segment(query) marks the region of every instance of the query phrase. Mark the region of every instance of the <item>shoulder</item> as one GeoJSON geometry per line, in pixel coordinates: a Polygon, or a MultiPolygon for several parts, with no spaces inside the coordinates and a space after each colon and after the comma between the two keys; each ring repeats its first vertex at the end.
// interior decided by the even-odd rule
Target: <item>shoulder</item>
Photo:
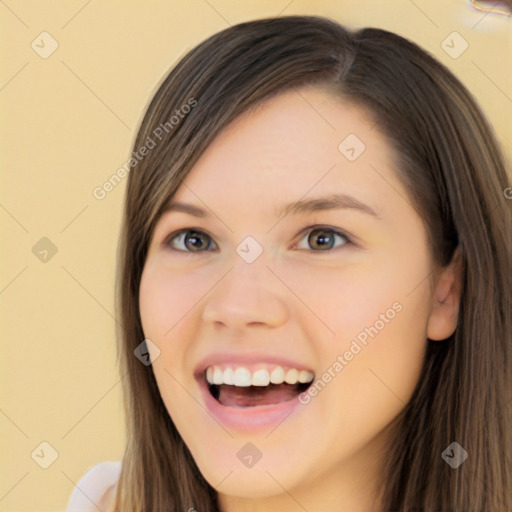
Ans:
{"type": "Polygon", "coordinates": [[[122,465],[121,461],[106,461],[91,467],[80,480],[74,489],[65,512],[97,512],[99,505],[105,506],[108,500],[113,499],[113,488],[117,483],[121,470],[122,465]]]}

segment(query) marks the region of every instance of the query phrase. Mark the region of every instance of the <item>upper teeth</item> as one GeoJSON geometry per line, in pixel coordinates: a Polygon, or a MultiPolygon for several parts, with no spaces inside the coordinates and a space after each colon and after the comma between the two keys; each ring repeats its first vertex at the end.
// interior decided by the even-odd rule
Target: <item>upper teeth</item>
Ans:
{"type": "Polygon", "coordinates": [[[226,384],[240,387],[257,386],[268,386],[270,383],[275,384],[281,384],[284,382],[288,384],[304,383],[308,383],[312,381],[314,377],[313,373],[306,370],[299,370],[292,368],[285,371],[282,366],[277,366],[270,372],[266,369],[259,369],[252,372],[248,369],[244,367],[229,367],[223,370],[218,366],[209,366],[206,371],[206,378],[208,383],[218,385],[226,384]]]}

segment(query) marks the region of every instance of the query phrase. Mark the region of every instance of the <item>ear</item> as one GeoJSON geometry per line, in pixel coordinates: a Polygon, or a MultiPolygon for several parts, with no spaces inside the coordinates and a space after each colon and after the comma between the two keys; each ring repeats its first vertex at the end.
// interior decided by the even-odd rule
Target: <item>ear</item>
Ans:
{"type": "Polygon", "coordinates": [[[457,246],[451,261],[447,266],[443,267],[437,277],[432,298],[431,310],[427,325],[427,338],[431,340],[438,341],[446,339],[453,334],[457,326],[460,298],[462,283],[462,259],[460,248],[457,246]]]}

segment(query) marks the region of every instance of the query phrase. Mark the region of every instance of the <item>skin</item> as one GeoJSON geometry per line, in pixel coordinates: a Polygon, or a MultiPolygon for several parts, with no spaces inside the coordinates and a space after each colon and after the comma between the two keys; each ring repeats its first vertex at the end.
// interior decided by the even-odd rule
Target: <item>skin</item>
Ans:
{"type": "Polygon", "coordinates": [[[101,498],[101,500],[95,505],[101,510],[107,512],[111,512],[114,510],[115,502],[115,496],[116,486],[114,485],[109,487],[101,498]]]}
{"type": "Polygon", "coordinates": [[[392,150],[365,111],[342,101],[318,86],[284,92],[238,118],[215,139],[192,170],[172,200],[194,204],[212,213],[212,219],[200,218],[180,212],[168,212],[159,219],[152,236],[140,286],[140,309],[144,333],[161,351],[152,366],[165,406],[206,480],[218,490],[222,511],[379,511],[377,463],[381,460],[387,425],[403,410],[418,381],[428,338],[441,341],[451,335],[456,327],[460,292],[459,258],[443,269],[433,268],[426,231],[395,171],[392,150]],[[351,342],[397,302],[403,307],[311,401],[273,430],[251,434],[225,429],[206,412],[193,372],[199,360],[213,350],[249,351],[255,348],[308,363],[318,379],[350,346],[351,342]],[[275,209],[286,203],[335,193],[347,193],[374,209],[379,218],[351,208],[277,217],[275,209]],[[308,242],[308,228],[319,225],[352,234],[353,244],[331,233],[332,242],[322,249],[319,233],[308,242]],[[235,251],[246,236],[253,236],[264,249],[258,259],[249,265],[235,251]],[[367,147],[352,163],[337,148],[347,134],[355,134],[367,147]],[[194,242],[185,245],[182,238],[169,243],[169,235],[190,227],[205,233],[202,251],[194,251],[194,242]],[[263,458],[251,468],[245,467],[235,455],[247,441],[257,446],[263,458]]]}

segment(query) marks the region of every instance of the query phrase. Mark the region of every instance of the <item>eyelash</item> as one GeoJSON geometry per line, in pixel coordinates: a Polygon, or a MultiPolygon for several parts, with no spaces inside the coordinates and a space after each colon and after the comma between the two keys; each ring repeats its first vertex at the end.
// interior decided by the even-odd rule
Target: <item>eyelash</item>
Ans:
{"type": "MultiPolygon", "coordinates": [[[[308,250],[312,252],[322,253],[325,252],[332,252],[341,249],[348,244],[355,245],[351,238],[343,231],[325,226],[311,226],[301,233],[299,243],[305,237],[315,231],[322,231],[336,235],[345,239],[345,242],[340,246],[324,250],[306,249],[299,249],[302,250],[308,250]]],[[[164,247],[167,247],[176,252],[192,255],[203,252],[207,252],[207,250],[192,251],[180,249],[172,248],[172,242],[179,237],[185,235],[189,232],[192,232],[204,235],[213,241],[209,235],[200,229],[192,228],[185,228],[173,233],[166,238],[163,243],[164,247]]]]}

